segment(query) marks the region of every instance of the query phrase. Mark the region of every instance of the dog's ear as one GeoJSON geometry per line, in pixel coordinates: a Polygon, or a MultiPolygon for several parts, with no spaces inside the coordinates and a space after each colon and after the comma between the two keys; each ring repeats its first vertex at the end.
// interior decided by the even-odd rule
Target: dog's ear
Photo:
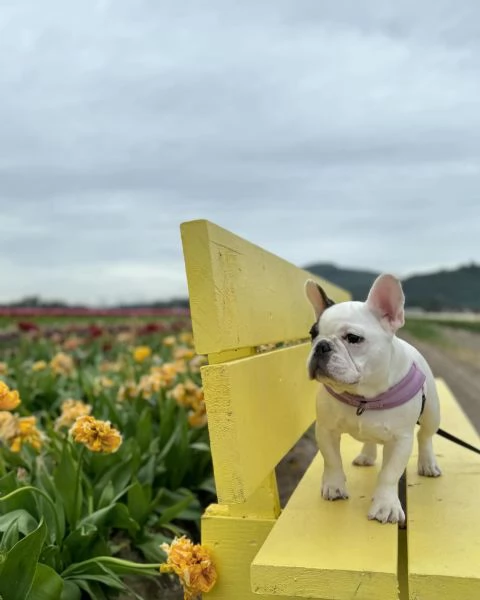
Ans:
{"type": "Polygon", "coordinates": [[[315,316],[317,321],[326,308],[333,305],[334,303],[327,295],[323,289],[317,283],[310,279],[305,282],[305,291],[306,295],[314,310],[315,316]]]}
{"type": "Polygon", "coordinates": [[[404,308],[405,298],[400,281],[395,276],[388,274],[382,274],[374,282],[371,288],[366,301],[367,306],[377,317],[386,328],[394,333],[404,325],[404,308]]]}

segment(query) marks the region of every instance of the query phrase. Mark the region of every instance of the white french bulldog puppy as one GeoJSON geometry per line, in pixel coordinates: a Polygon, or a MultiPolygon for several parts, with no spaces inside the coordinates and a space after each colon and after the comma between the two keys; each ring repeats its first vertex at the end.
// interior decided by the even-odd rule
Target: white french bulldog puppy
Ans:
{"type": "Polygon", "coordinates": [[[436,477],[441,475],[432,447],[432,438],[440,425],[440,407],[432,372],[422,355],[408,343],[396,337],[395,333],[404,323],[404,296],[400,282],[393,275],[383,274],[375,281],[365,302],[352,301],[334,304],[314,281],[308,280],[305,287],[307,297],[314,309],[316,321],[311,331],[312,347],[308,360],[308,375],[322,384],[317,397],[316,439],[324,460],[322,496],[326,500],[347,499],[348,495],[340,450],[341,433],[347,433],[365,444],[353,464],[361,466],[373,465],[376,459],[376,444],[383,444],[383,460],[368,517],[384,523],[405,523],[405,515],[398,496],[398,482],[405,469],[412,451],[415,425],[419,419],[418,441],[419,447],[418,471],[421,476],[436,477]]]}

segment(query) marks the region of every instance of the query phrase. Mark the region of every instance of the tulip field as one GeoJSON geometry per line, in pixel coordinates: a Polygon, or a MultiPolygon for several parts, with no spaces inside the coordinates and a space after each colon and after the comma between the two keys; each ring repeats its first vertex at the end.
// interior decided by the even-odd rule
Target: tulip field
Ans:
{"type": "Polygon", "coordinates": [[[111,598],[143,598],[140,581],[171,579],[182,584],[186,600],[191,600],[212,587],[217,575],[207,550],[198,544],[199,520],[203,508],[215,499],[205,406],[199,370],[205,359],[194,354],[188,314],[177,312],[166,315],[62,315],[2,315],[0,334],[0,597],[4,600],[107,600],[111,598]]]}

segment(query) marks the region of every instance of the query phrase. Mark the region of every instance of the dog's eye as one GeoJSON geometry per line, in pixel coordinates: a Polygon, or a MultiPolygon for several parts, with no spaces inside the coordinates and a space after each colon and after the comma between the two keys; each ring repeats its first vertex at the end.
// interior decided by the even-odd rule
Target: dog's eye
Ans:
{"type": "Polygon", "coordinates": [[[316,323],[314,323],[309,332],[309,333],[311,337],[312,341],[317,337],[319,332],[318,329],[318,324],[316,323]]]}
{"type": "Polygon", "coordinates": [[[361,343],[364,339],[364,338],[355,334],[350,333],[346,335],[344,339],[346,339],[349,344],[357,344],[361,343]]]}

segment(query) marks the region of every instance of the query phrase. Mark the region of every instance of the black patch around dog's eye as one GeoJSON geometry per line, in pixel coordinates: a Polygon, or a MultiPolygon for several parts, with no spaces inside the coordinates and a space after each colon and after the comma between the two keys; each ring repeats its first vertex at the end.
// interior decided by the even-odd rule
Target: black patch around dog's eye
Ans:
{"type": "Polygon", "coordinates": [[[344,339],[350,344],[357,344],[361,343],[364,339],[364,338],[355,334],[349,333],[345,335],[344,339]]]}
{"type": "Polygon", "coordinates": [[[326,309],[334,305],[335,303],[333,300],[328,297],[326,293],[321,286],[317,284],[317,286],[319,290],[325,305],[325,309],[326,309]]]}
{"type": "Polygon", "coordinates": [[[318,328],[318,324],[316,321],[311,328],[309,332],[309,333],[311,337],[312,341],[317,337],[319,332],[318,328]]]}

